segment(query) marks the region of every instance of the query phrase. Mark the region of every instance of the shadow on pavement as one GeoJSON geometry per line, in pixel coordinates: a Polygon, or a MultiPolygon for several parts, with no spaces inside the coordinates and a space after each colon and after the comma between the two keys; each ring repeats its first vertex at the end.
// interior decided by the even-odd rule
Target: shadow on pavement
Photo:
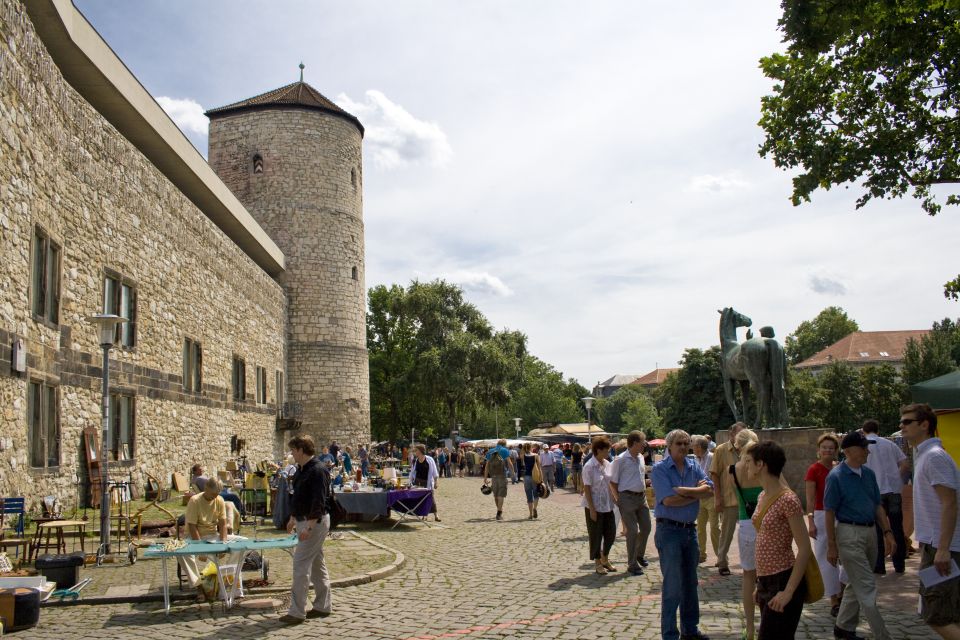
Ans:
{"type": "Polygon", "coordinates": [[[547,585],[547,588],[553,591],[563,591],[568,590],[575,586],[595,589],[602,588],[613,582],[626,579],[634,579],[638,578],[624,571],[618,571],[615,573],[604,575],[595,574],[594,565],[584,565],[580,568],[586,567],[583,574],[572,578],[563,578],[547,585]]]}

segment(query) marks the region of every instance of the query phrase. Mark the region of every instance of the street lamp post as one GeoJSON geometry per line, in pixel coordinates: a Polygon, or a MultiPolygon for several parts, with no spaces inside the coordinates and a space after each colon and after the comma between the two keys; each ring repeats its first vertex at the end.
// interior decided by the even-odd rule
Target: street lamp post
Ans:
{"type": "Polygon", "coordinates": [[[87,317],[87,321],[96,326],[99,331],[100,344],[103,352],[102,363],[102,430],[100,472],[101,487],[100,498],[101,519],[100,526],[101,530],[100,543],[97,553],[97,561],[98,565],[102,563],[104,556],[110,554],[110,506],[109,483],[109,449],[108,445],[109,435],[109,352],[113,345],[116,335],[116,326],[128,319],[112,314],[98,314],[87,317]]]}
{"type": "Polygon", "coordinates": [[[523,420],[520,418],[513,418],[515,425],[516,434],[516,438],[519,439],[520,435],[520,422],[523,420]]]}
{"type": "Polygon", "coordinates": [[[588,397],[581,398],[588,413],[587,417],[588,419],[588,428],[592,424],[591,417],[591,411],[592,405],[594,401],[594,397],[588,397]]]}

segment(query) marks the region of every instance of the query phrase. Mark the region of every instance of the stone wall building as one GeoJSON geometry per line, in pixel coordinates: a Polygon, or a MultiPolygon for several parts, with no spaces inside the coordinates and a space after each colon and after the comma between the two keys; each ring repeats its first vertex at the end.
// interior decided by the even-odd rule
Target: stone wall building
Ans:
{"type": "Polygon", "coordinates": [[[111,353],[110,476],[142,485],[148,473],[168,483],[171,471],[187,472],[194,461],[222,470],[236,438],[245,441],[250,460],[277,459],[295,428],[351,443],[369,439],[369,409],[364,324],[363,245],[360,143],[363,129],[351,115],[298,105],[224,114],[213,118],[210,155],[222,181],[68,0],[0,1],[0,411],[0,495],[25,495],[30,503],[50,493],[72,508],[87,472],[81,430],[101,426],[101,354],[97,333],[84,317],[106,311],[129,317],[111,353]]]}

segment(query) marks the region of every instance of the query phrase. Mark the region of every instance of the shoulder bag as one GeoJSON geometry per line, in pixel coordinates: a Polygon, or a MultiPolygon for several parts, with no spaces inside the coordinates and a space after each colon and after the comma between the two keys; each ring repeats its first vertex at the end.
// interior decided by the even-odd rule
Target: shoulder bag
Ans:
{"type": "MultiPolygon", "coordinates": [[[[825,590],[817,559],[815,555],[811,550],[804,573],[804,580],[806,584],[806,593],[804,599],[805,604],[810,604],[818,601],[824,597],[825,590]]],[[[769,508],[788,491],[784,489],[779,492],[772,500],[768,501],[764,508],[759,512],[757,528],[758,533],[762,525],[763,519],[769,508]]]]}
{"type": "Polygon", "coordinates": [[[730,473],[733,477],[739,497],[744,504],[748,518],[752,518],[755,510],[757,506],[757,502],[747,501],[744,494],[736,473],[735,465],[730,465],[729,470],[730,473]]]}

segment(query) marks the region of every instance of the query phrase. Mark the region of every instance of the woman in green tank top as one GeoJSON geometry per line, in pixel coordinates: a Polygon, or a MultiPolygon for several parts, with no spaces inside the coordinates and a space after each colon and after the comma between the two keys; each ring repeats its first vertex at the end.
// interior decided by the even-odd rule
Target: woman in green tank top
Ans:
{"type": "Polygon", "coordinates": [[[742,600],[745,619],[745,627],[741,635],[742,639],[753,640],[755,636],[755,614],[754,592],[756,585],[756,575],[755,552],[756,532],[751,519],[762,489],[759,477],[752,477],[752,467],[743,461],[750,459],[744,454],[758,442],[758,437],[751,429],[743,429],[736,436],[736,446],[740,453],[740,461],[735,465],[731,465],[729,471],[733,476],[739,511],[738,534],[738,547],[741,566],[743,570],[742,581],[742,600]]]}

